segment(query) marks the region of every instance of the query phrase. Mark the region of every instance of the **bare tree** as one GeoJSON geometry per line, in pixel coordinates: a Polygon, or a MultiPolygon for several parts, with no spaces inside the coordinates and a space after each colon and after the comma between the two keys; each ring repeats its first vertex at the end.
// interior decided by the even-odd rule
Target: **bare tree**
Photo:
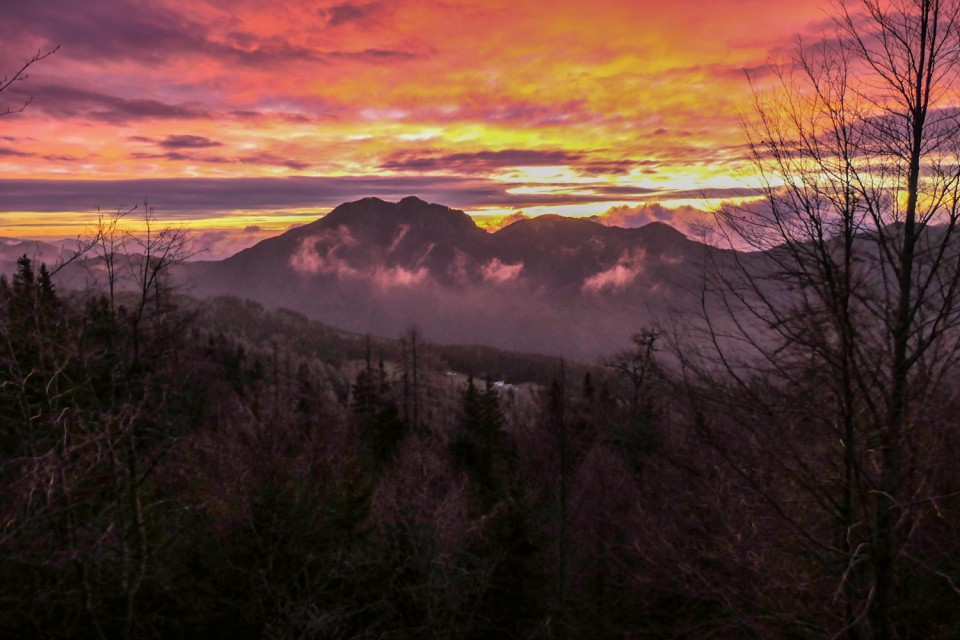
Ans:
{"type": "Polygon", "coordinates": [[[844,603],[840,627],[822,630],[849,637],[895,638],[902,634],[911,576],[931,571],[944,589],[956,593],[960,576],[936,568],[937,561],[957,551],[940,548],[926,522],[956,508],[957,495],[944,478],[953,468],[936,450],[941,429],[956,429],[956,422],[943,418],[943,383],[958,375],[960,258],[960,111],[956,110],[960,76],[960,3],[955,0],[864,0],[837,4],[833,34],[811,45],[801,41],[792,60],[775,68],[775,89],[755,89],[755,115],[745,119],[751,154],[763,180],[763,205],[721,212],[720,224],[731,244],[756,249],[763,253],[737,259],[733,270],[727,252],[715,286],[704,290],[703,301],[712,359],[685,363],[705,375],[723,371],[728,384],[712,406],[741,411],[733,431],[755,443],[765,443],[780,465],[765,471],[742,463],[749,446],[720,438],[718,420],[702,420],[701,431],[820,561],[833,569],[835,602],[844,603]],[[778,493],[766,473],[782,478],[793,494],[778,493]],[[807,496],[801,509],[795,491],[807,496]]]}
{"type": "Polygon", "coordinates": [[[176,386],[169,373],[175,366],[167,355],[178,347],[184,316],[175,312],[170,290],[170,270],[189,255],[184,230],[177,228],[158,228],[152,210],[146,206],[142,228],[127,231],[120,227],[125,211],[108,220],[101,215],[92,238],[80,242],[78,252],[61,260],[60,267],[83,259],[106,266],[108,298],[97,290],[78,306],[73,295],[62,299],[55,293],[51,274],[42,263],[36,278],[29,258],[22,257],[11,288],[0,278],[0,441],[0,477],[22,477],[13,487],[0,529],[0,555],[62,575],[64,565],[75,566],[76,582],[66,578],[57,588],[72,591],[85,605],[86,615],[101,636],[100,624],[120,624],[124,638],[136,635],[137,599],[145,579],[155,568],[150,561],[157,527],[153,518],[158,502],[148,497],[143,483],[175,440],[162,418],[176,386]],[[121,610],[111,611],[104,602],[113,594],[125,603],[121,610]],[[22,545],[31,535],[39,538],[35,545],[22,545]]]}
{"type": "Polygon", "coordinates": [[[166,312],[172,285],[172,268],[192,257],[191,242],[183,226],[158,226],[153,207],[145,200],[142,229],[127,233],[125,237],[125,260],[137,296],[130,314],[134,344],[134,359],[140,358],[139,344],[145,329],[144,324],[148,317],[151,321],[150,331],[159,332],[167,325],[166,312]]]}
{"type": "MultiPolygon", "coordinates": [[[[25,80],[29,77],[28,71],[30,67],[54,54],[59,50],[60,46],[58,45],[52,49],[45,51],[39,50],[22,64],[19,68],[9,75],[3,76],[0,80],[0,93],[4,92],[16,83],[25,80]]],[[[8,106],[0,112],[0,117],[23,112],[32,101],[32,96],[24,101],[19,107],[12,107],[8,106]]]]}
{"type": "Polygon", "coordinates": [[[78,250],[70,259],[91,258],[86,262],[87,272],[95,288],[105,292],[111,313],[117,311],[117,298],[122,292],[127,294],[123,313],[131,328],[135,363],[139,358],[141,341],[147,331],[159,332],[165,325],[166,313],[174,288],[174,271],[178,266],[196,255],[190,236],[182,225],[159,225],[154,207],[146,199],[143,204],[141,219],[132,223],[133,214],[141,211],[139,207],[119,208],[109,216],[98,210],[97,220],[88,238],[78,241],[78,250]],[[149,317],[151,326],[145,325],[149,317]]]}
{"type": "Polygon", "coordinates": [[[605,365],[613,370],[630,382],[632,394],[631,399],[631,409],[635,414],[639,412],[640,406],[641,393],[652,377],[657,374],[658,366],[654,358],[659,332],[655,329],[646,329],[632,336],[633,349],[624,351],[605,361],[605,365]]]}

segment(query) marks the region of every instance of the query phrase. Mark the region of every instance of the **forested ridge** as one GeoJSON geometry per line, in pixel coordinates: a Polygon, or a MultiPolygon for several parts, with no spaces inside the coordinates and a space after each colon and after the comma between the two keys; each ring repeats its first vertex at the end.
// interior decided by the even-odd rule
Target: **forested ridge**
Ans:
{"type": "MultiPolygon", "coordinates": [[[[148,313],[133,322],[136,296],[118,295],[115,308],[100,294],[57,293],[46,271],[23,257],[12,280],[2,280],[3,441],[2,618],[5,632],[20,637],[473,637],[564,634],[601,621],[612,631],[642,613],[616,604],[634,597],[626,569],[596,569],[628,560],[615,550],[630,548],[627,494],[612,494],[589,510],[617,506],[594,522],[577,525],[593,474],[612,475],[625,487],[634,486],[652,440],[617,443],[630,419],[642,430],[652,429],[652,407],[630,417],[616,399],[615,382],[568,383],[560,362],[534,358],[542,376],[561,376],[553,385],[494,383],[454,373],[442,359],[443,349],[419,343],[415,331],[394,343],[343,334],[291,314],[228,298],[199,303],[172,295],[148,300],[148,313]],[[605,437],[587,427],[587,414],[610,423],[605,437]],[[596,591],[589,602],[582,600],[584,589],[596,591]]],[[[520,369],[532,366],[518,355],[520,369]]]]}

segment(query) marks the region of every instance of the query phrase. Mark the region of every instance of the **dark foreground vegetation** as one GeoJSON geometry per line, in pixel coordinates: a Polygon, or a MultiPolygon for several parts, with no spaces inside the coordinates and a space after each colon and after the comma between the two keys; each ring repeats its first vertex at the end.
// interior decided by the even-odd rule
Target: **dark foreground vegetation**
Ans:
{"type": "Polygon", "coordinates": [[[478,348],[432,348],[413,330],[395,342],[367,340],[237,300],[189,301],[165,286],[188,244],[179,231],[154,229],[146,208],[146,234],[127,234],[102,217],[88,258],[73,257],[103,280],[91,293],[58,292],[52,273],[24,257],[0,292],[0,635],[16,638],[763,638],[873,640],[960,638],[960,118],[955,104],[960,64],[959,0],[839,2],[832,35],[800,48],[788,65],[773,68],[773,93],[759,96],[746,144],[762,178],[760,202],[718,212],[719,236],[732,241],[726,261],[705,262],[698,318],[638,333],[627,350],[596,369],[478,348]]]}
{"type": "MultiPolygon", "coordinates": [[[[294,314],[228,298],[199,302],[175,296],[157,281],[148,289],[109,296],[57,292],[46,269],[23,258],[14,277],[0,283],[0,485],[0,627],[6,637],[89,638],[673,638],[828,637],[838,632],[870,591],[871,563],[845,564],[840,537],[860,538],[855,528],[844,531],[833,501],[843,499],[834,441],[813,415],[830,392],[815,370],[794,390],[766,388],[759,378],[747,392],[684,382],[659,366],[656,333],[640,333],[631,348],[598,369],[486,349],[430,347],[413,331],[396,341],[371,340],[336,331],[294,314]],[[756,398],[775,395],[782,413],[773,417],[756,398]]],[[[954,576],[960,575],[957,445],[955,394],[944,395],[943,427],[923,441],[929,495],[942,496],[916,506],[890,613],[899,637],[953,638],[960,627],[954,576]]]]}

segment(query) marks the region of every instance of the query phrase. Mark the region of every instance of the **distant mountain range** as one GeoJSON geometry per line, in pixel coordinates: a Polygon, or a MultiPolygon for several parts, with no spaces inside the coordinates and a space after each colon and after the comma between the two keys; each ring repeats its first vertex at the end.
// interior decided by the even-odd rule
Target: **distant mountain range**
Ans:
{"type": "Polygon", "coordinates": [[[40,241],[5,237],[0,237],[0,273],[9,273],[14,269],[16,262],[21,256],[26,255],[32,259],[37,259],[41,261],[55,262],[61,253],[61,248],[52,244],[40,241]]]}
{"type": "MultiPolygon", "coordinates": [[[[554,355],[589,362],[629,347],[631,335],[650,325],[700,313],[699,298],[708,252],[715,267],[734,255],[691,240],[665,223],[655,222],[639,228],[619,228],[586,219],[547,215],[519,220],[493,233],[482,230],[465,212],[411,197],[392,203],[374,197],[342,204],[324,217],[261,242],[222,261],[186,262],[175,273],[187,293],[198,297],[228,295],[294,310],[340,329],[394,338],[415,325],[429,341],[451,344],[480,344],[506,349],[554,355]]],[[[0,272],[12,273],[21,254],[53,264],[62,253],[59,245],[0,237],[0,272]]],[[[61,286],[78,289],[94,286],[103,275],[103,265],[90,258],[72,264],[57,274],[61,286]]],[[[120,277],[130,269],[118,263],[120,277]]]]}
{"type": "Polygon", "coordinates": [[[370,198],[343,204],[321,219],[266,240],[223,261],[191,266],[191,291],[196,295],[233,295],[299,311],[334,326],[385,336],[398,335],[415,324],[429,340],[448,343],[475,343],[589,360],[627,347],[631,335],[676,307],[693,303],[686,291],[701,273],[706,247],[661,222],[634,229],[611,227],[587,220],[550,215],[520,220],[492,234],[480,229],[466,213],[410,196],[396,203],[370,198]]]}

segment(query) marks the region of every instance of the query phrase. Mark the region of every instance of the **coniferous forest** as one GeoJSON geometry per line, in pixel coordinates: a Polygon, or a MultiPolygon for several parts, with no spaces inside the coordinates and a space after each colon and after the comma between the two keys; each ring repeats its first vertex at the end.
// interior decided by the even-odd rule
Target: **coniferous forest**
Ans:
{"type": "MultiPolygon", "coordinates": [[[[844,495],[835,447],[812,399],[829,396],[829,382],[812,370],[793,394],[757,379],[746,387],[681,379],[660,364],[667,340],[655,330],[642,331],[623,352],[595,368],[539,356],[430,345],[414,329],[394,341],[346,334],[289,312],[226,297],[197,302],[155,282],[150,289],[108,295],[57,290],[46,267],[23,257],[13,278],[0,280],[2,319],[2,528],[0,532],[0,621],[8,637],[457,638],[657,638],[826,637],[869,605],[873,569],[867,559],[845,564],[837,500],[844,495]]],[[[901,637],[952,637],[958,628],[954,575],[958,572],[956,431],[948,428],[914,440],[924,455],[923,490],[932,496],[913,505],[890,618],[901,637]]],[[[937,411],[951,424],[958,407],[949,395],[937,411]]],[[[854,525],[844,535],[863,536],[854,525]]]]}
{"type": "MultiPolygon", "coordinates": [[[[467,213],[408,196],[395,203],[368,196],[268,239],[254,223],[243,228],[249,247],[219,262],[198,260],[186,226],[165,226],[146,201],[138,228],[131,209],[98,216],[91,236],[46,263],[19,238],[0,239],[0,637],[18,638],[477,639],[771,639],[902,640],[960,637],[960,0],[852,0],[835,3],[813,42],[798,37],[790,59],[748,71],[753,112],[739,117],[745,141],[733,146],[680,100],[674,105],[712,149],[731,174],[706,173],[721,204],[702,213],[699,242],[663,223],[615,229],[610,216],[506,215],[509,226],[488,234],[467,213]],[[551,352],[553,356],[494,349],[489,344],[551,352]],[[749,188],[728,187],[749,172],[749,188]]],[[[170,83],[137,99],[38,82],[45,105],[37,135],[53,132],[72,154],[99,135],[140,150],[105,149],[81,157],[31,149],[37,138],[4,134],[0,160],[46,167],[43,178],[0,179],[0,220],[32,229],[87,204],[61,204],[78,193],[179,184],[180,213],[229,217],[254,214],[298,221],[324,197],[367,188],[382,195],[439,181],[483,206],[581,205],[670,195],[686,203],[704,145],[685,143],[669,165],[631,157],[625,141],[674,135],[650,114],[620,114],[642,82],[631,75],[640,55],[617,54],[593,70],[596,88],[629,83],[597,101],[606,112],[585,112],[582,96],[545,106],[526,101],[539,92],[527,54],[508,52],[500,71],[523,70],[522,101],[502,101],[494,72],[483,67],[458,75],[495,96],[488,110],[466,90],[463,106],[433,88],[439,66],[414,67],[443,51],[397,52],[380,42],[309,51],[281,34],[220,33],[242,22],[209,2],[206,26],[149,3],[127,6],[131,28],[121,27],[113,1],[88,3],[103,37],[124,36],[58,68],[60,77],[106,67],[135,47],[140,65],[104,84],[115,87],[167,63],[158,42],[200,58],[221,54],[231,75],[244,65],[263,65],[270,84],[242,83],[246,103],[188,101],[199,85],[218,84],[182,57],[170,83]],[[272,93],[286,76],[272,65],[282,59],[296,84],[335,65],[399,65],[376,76],[377,99],[363,106],[330,101],[315,87],[293,97],[272,93]],[[421,103],[381,99],[379,88],[404,79],[402,69],[429,69],[415,96],[443,98],[420,110],[437,128],[402,129],[421,103]],[[301,163],[261,149],[298,149],[310,130],[345,123],[335,145],[316,137],[307,150],[345,156],[301,163]],[[235,146],[201,135],[121,128],[136,119],[201,123],[235,146]],[[126,160],[149,161],[142,180],[100,180],[99,166],[126,171],[126,160]],[[483,141],[476,122],[504,125],[473,153],[460,146],[483,141]],[[273,138],[227,138],[252,121],[273,138]],[[230,172],[259,164],[281,172],[248,179],[230,172]],[[167,163],[180,163],[175,182],[155,178],[167,163]],[[375,144],[376,153],[351,155],[347,145],[375,144]],[[244,202],[220,203],[216,192],[228,188],[244,202]],[[583,133],[603,120],[610,136],[583,133]],[[568,133],[577,146],[547,148],[568,133]]],[[[394,18],[376,3],[306,9],[302,19],[333,34],[394,18]]],[[[0,116],[17,116],[33,103],[17,84],[60,49],[53,42],[0,79],[0,116]]],[[[66,6],[20,4],[6,12],[0,31],[37,21],[68,40],[76,37],[66,6]]],[[[696,70],[661,66],[691,79],[731,73],[697,60],[696,70]]],[[[682,222],[682,211],[644,200],[643,212],[682,222]]],[[[571,60],[560,85],[590,73],[571,60]]],[[[543,58],[560,55],[551,33],[543,58]]]]}

